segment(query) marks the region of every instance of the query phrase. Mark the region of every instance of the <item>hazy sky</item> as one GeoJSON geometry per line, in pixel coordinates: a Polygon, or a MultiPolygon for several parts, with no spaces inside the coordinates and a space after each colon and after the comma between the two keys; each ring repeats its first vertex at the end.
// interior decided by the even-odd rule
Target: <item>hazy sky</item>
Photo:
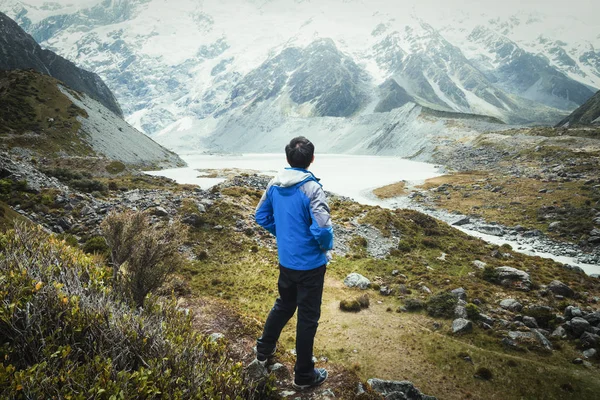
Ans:
{"type": "MultiPolygon", "coordinates": [[[[600,5],[600,0],[304,0],[304,2],[310,2],[322,5],[331,2],[351,7],[353,2],[362,2],[369,5],[369,8],[378,9],[386,9],[386,11],[413,13],[424,18],[430,17],[434,18],[441,17],[448,13],[454,14],[458,11],[464,11],[468,13],[483,14],[491,16],[506,16],[524,12],[539,12],[553,17],[572,16],[593,25],[599,25],[600,5]]],[[[242,2],[251,2],[257,4],[272,2],[289,2],[294,0],[198,0],[198,3],[217,1],[224,4],[229,3],[233,5],[242,2]]],[[[54,2],[65,5],[87,6],[99,3],[103,0],[55,0],[54,2]]],[[[22,2],[38,6],[48,2],[47,0],[26,0],[22,2]]],[[[169,3],[174,4],[182,0],[169,0],[169,3]]],[[[117,2],[128,0],[111,0],[117,2]]]]}

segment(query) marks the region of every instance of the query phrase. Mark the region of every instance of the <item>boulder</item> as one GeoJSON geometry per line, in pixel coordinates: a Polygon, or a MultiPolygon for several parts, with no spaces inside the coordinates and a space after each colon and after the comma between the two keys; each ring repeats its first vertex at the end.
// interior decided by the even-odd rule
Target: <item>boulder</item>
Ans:
{"type": "Polygon", "coordinates": [[[583,314],[580,308],[572,306],[569,306],[565,308],[564,315],[567,320],[570,320],[575,317],[583,317],[583,314]]]}
{"type": "Polygon", "coordinates": [[[267,378],[268,372],[266,368],[262,363],[256,359],[246,367],[246,379],[251,382],[261,382],[267,378]]]}
{"type": "Polygon", "coordinates": [[[552,332],[551,337],[560,339],[564,339],[567,338],[567,332],[563,326],[559,326],[552,332]]]}
{"type": "Polygon", "coordinates": [[[460,305],[460,304],[455,307],[455,309],[454,314],[456,318],[462,319],[466,319],[469,317],[468,316],[465,305],[460,305]]]}
{"type": "Polygon", "coordinates": [[[484,323],[491,326],[494,325],[495,321],[493,318],[485,314],[479,314],[479,320],[484,323]]]}
{"type": "Polygon", "coordinates": [[[596,357],[597,355],[597,350],[592,348],[583,351],[583,356],[587,359],[592,359],[596,357]]]}
{"type": "Polygon", "coordinates": [[[487,264],[484,262],[479,260],[476,260],[472,261],[472,263],[476,268],[484,270],[487,264]]]}
{"type": "Polygon", "coordinates": [[[471,222],[469,217],[462,217],[460,218],[451,225],[457,226],[461,226],[469,224],[471,222]]]}
{"type": "Polygon", "coordinates": [[[425,395],[418,390],[410,381],[389,381],[378,379],[370,379],[366,382],[371,386],[372,390],[382,395],[387,399],[396,399],[419,400],[436,400],[435,397],[425,395]]]}
{"type": "Polygon", "coordinates": [[[593,326],[597,326],[600,325],[600,311],[595,311],[583,317],[585,319],[593,326]]]}
{"type": "Polygon", "coordinates": [[[369,288],[371,284],[371,282],[365,277],[357,273],[350,273],[344,280],[344,284],[348,287],[350,288],[357,287],[360,289],[365,290],[369,288]]]}
{"type": "Polygon", "coordinates": [[[523,307],[521,303],[514,299],[505,299],[500,302],[500,307],[507,310],[514,312],[519,312],[521,311],[523,307]]]}
{"type": "Polygon", "coordinates": [[[530,328],[538,328],[538,325],[536,319],[532,317],[528,316],[524,316],[523,318],[523,322],[525,325],[526,326],[530,328]]]}
{"type": "Polygon", "coordinates": [[[581,335],[580,339],[580,343],[582,348],[585,349],[596,347],[600,342],[600,336],[596,334],[588,332],[585,332],[581,335]]]}
{"type": "Polygon", "coordinates": [[[518,290],[529,291],[531,288],[532,283],[529,274],[521,270],[514,268],[506,266],[502,266],[495,269],[495,273],[500,284],[506,287],[514,288],[518,290]]]}
{"type": "Polygon", "coordinates": [[[390,288],[386,286],[381,286],[380,290],[380,294],[384,296],[390,296],[392,293],[393,295],[393,289],[390,288]]]}
{"type": "Polygon", "coordinates": [[[539,350],[552,351],[552,345],[550,341],[541,333],[538,330],[534,329],[529,332],[513,331],[508,331],[508,337],[509,341],[513,342],[518,346],[523,346],[529,349],[534,350],[539,350]]]}
{"type": "Polygon", "coordinates": [[[462,288],[458,288],[451,291],[451,294],[458,299],[466,301],[467,299],[467,295],[465,289],[461,287],[462,288]]]}
{"type": "Polygon", "coordinates": [[[483,225],[478,227],[478,229],[480,232],[494,236],[503,236],[505,233],[503,229],[501,227],[492,225],[483,225]]]}
{"type": "Polygon", "coordinates": [[[560,295],[566,297],[573,297],[575,293],[574,292],[569,286],[557,280],[553,280],[547,287],[548,290],[555,294],[560,295]]]}
{"type": "Polygon", "coordinates": [[[566,323],[567,329],[572,333],[574,337],[579,337],[586,331],[590,328],[590,326],[589,322],[584,319],[580,317],[575,317],[566,323]]]}
{"type": "Polygon", "coordinates": [[[471,332],[473,328],[473,326],[472,322],[464,318],[458,318],[453,321],[452,326],[452,330],[454,334],[461,334],[471,332]]]}

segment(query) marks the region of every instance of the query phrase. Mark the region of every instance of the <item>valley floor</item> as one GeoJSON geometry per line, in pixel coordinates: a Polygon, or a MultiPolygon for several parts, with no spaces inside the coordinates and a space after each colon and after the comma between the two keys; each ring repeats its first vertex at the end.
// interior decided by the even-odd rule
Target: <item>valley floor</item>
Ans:
{"type": "MultiPolygon", "coordinates": [[[[281,364],[273,374],[279,396],[305,399],[357,397],[359,382],[372,378],[412,381],[422,392],[440,399],[594,399],[599,391],[597,351],[600,347],[600,281],[547,259],[525,256],[507,247],[488,244],[421,213],[409,210],[390,210],[332,197],[330,201],[336,233],[336,256],[328,268],[321,320],[315,348],[318,365],[328,368],[333,375],[326,385],[312,392],[296,393],[290,386],[290,374],[293,369],[294,329],[293,322],[284,330],[274,362],[281,364]],[[340,301],[354,299],[367,293],[370,306],[354,313],[340,310],[340,301]],[[353,271],[371,280],[369,289],[347,288],[343,280],[353,271]],[[456,319],[470,320],[471,331],[455,332],[456,319]],[[502,267],[514,268],[519,278],[501,279],[502,267]],[[465,296],[450,293],[463,287],[465,296]]],[[[248,365],[253,359],[252,345],[276,296],[277,262],[275,239],[253,222],[253,211],[269,178],[250,174],[232,174],[227,181],[207,191],[162,179],[123,172],[101,177],[87,186],[104,190],[86,194],[66,185],[80,184],[81,179],[53,181],[53,188],[33,192],[3,178],[2,221],[7,227],[17,214],[60,234],[66,242],[94,253],[93,240],[99,233],[98,224],[110,210],[132,208],[148,211],[156,222],[179,218],[191,228],[184,251],[187,261],[161,292],[177,294],[179,307],[193,312],[195,328],[205,334],[222,333],[232,357],[248,365]]],[[[489,179],[482,187],[482,197],[472,193],[467,208],[492,201],[486,195],[504,192],[510,199],[514,179],[496,183],[497,171],[485,178],[475,174],[456,175],[431,183],[422,190],[452,182],[453,186],[430,192],[435,205],[451,209],[449,201],[469,191],[455,188],[460,185],[474,192],[473,183],[459,179],[489,179]],[[486,184],[504,186],[500,191],[484,189],[486,184]]],[[[568,194],[581,186],[568,174],[561,183],[568,194]]],[[[39,173],[27,175],[29,180],[52,181],[39,173]]],[[[572,207],[582,207],[592,201],[595,197],[586,197],[572,207]]],[[[543,229],[542,223],[536,219],[530,229],[543,229]]],[[[543,187],[562,193],[549,181],[543,187]]],[[[584,170],[579,179],[591,179],[584,170]]],[[[567,199],[557,196],[558,205],[567,199]]],[[[368,391],[362,397],[375,395],[368,391]]]]}

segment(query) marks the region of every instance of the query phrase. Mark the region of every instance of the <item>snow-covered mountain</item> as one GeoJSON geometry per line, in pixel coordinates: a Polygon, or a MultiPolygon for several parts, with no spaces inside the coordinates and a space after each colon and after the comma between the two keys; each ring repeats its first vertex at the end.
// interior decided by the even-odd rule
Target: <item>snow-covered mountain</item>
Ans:
{"type": "Polygon", "coordinates": [[[421,125],[428,123],[445,134],[453,130],[430,115],[411,119],[426,109],[491,116],[510,124],[537,123],[554,124],[593,95],[600,85],[600,28],[571,19],[525,14],[500,17],[456,10],[439,17],[391,1],[335,0],[203,0],[89,0],[42,3],[35,0],[0,0],[0,10],[12,17],[37,40],[49,48],[102,76],[116,95],[129,122],[172,149],[219,148],[230,150],[280,150],[281,144],[276,138],[299,134],[316,137],[332,151],[385,152],[383,147],[371,143],[385,125],[408,126],[417,120],[421,130],[413,130],[413,136],[428,130],[421,125]]]}

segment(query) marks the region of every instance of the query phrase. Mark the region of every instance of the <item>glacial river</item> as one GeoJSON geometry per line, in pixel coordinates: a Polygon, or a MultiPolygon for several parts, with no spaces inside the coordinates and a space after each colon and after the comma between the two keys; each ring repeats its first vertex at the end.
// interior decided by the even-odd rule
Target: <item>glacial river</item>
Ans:
{"type": "MultiPolygon", "coordinates": [[[[381,200],[373,195],[372,190],[399,181],[406,181],[408,187],[422,183],[427,179],[443,175],[444,168],[436,165],[393,157],[325,154],[318,154],[310,169],[321,181],[325,190],[351,198],[360,203],[390,208],[403,207],[417,209],[444,221],[450,223],[456,220],[456,216],[440,210],[427,210],[405,198],[399,199],[381,200]]],[[[222,178],[207,177],[205,170],[238,169],[254,171],[261,174],[272,176],[282,169],[288,166],[283,154],[212,155],[200,153],[189,153],[179,155],[187,163],[189,167],[146,172],[151,175],[168,177],[182,184],[197,184],[203,189],[207,189],[226,180],[222,178]]],[[[526,244],[509,237],[496,237],[472,230],[467,227],[458,227],[462,231],[492,243],[500,245],[506,243],[511,245],[514,250],[530,255],[551,258],[560,263],[578,266],[588,274],[600,274],[600,266],[578,262],[576,255],[571,256],[557,255],[539,248],[535,243],[526,244]]]]}

